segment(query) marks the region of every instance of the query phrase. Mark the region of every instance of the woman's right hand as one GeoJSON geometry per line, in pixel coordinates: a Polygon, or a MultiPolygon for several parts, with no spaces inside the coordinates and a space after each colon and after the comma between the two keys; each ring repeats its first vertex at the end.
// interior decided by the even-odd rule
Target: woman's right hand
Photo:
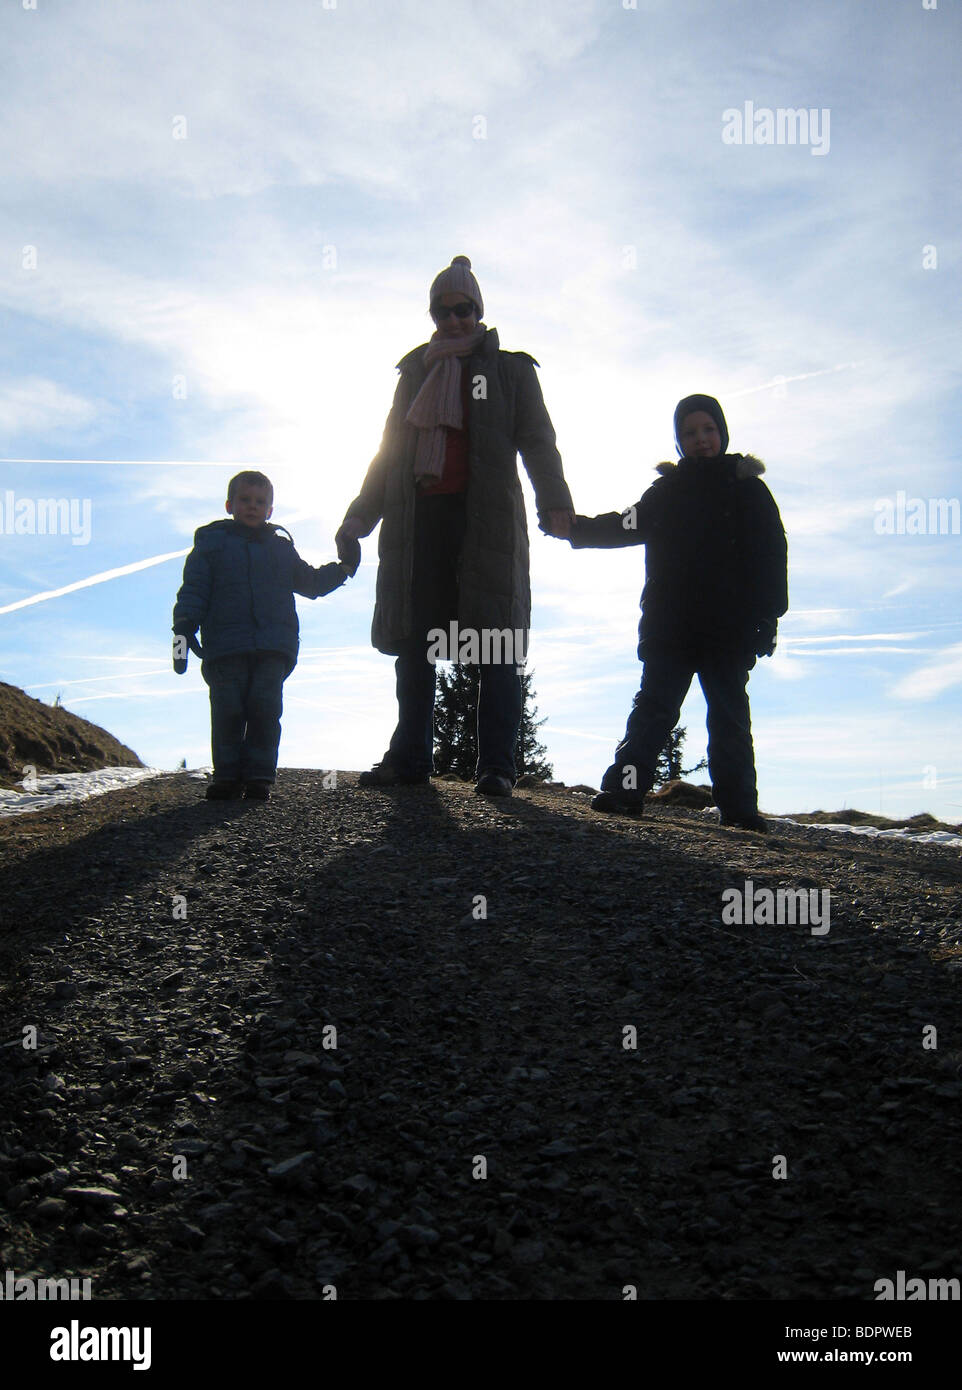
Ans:
{"type": "Polygon", "coordinates": [[[563,539],[568,539],[575,520],[575,513],[569,509],[551,509],[542,516],[539,522],[540,529],[550,536],[563,539]]]}

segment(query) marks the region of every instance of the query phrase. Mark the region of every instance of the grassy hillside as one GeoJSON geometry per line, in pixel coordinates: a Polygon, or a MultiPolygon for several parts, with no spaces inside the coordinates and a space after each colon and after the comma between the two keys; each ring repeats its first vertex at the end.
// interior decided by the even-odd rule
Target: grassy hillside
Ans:
{"type": "Polygon", "coordinates": [[[29,696],[17,687],[0,682],[0,785],[10,788],[21,782],[26,767],[33,766],[38,774],[87,771],[116,766],[144,766],[136,754],[103,729],[62,708],[49,706],[29,696]]]}

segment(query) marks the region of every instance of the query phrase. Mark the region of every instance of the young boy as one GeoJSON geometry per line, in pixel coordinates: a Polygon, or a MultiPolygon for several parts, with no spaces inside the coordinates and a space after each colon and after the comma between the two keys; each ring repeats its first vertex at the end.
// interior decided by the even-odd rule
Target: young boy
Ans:
{"type": "Polygon", "coordinates": [[[764,831],[767,825],[759,814],[747,682],[757,656],[774,653],[778,618],[788,610],[786,541],[777,506],[760,476],[765,466],[751,455],[727,454],[729,436],[722,408],[712,396],[692,395],[678,403],[673,421],[680,462],[658,464],[659,478],[627,512],[576,518],[569,541],[574,548],[646,545],[646,581],[641,600],[638,654],[645,666],[623,739],[591,805],[601,811],[639,814],[653,782],[657,756],[677,721],[694,673],[698,675],[707,703],[708,758],[714,796],[723,824],[764,831]]]}
{"type": "Polygon", "coordinates": [[[314,569],[299,557],[288,532],[267,522],[273,511],[273,485],[263,473],[245,470],[231,479],[225,508],[233,519],[217,521],[197,530],[173,611],[174,670],[182,675],[187,669],[187,647],[203,657],[201,672],[210,689],[213,777],[206,790],[207,799],[268,799],[275,778],[280,732],[283,684],[296,663],[299,639],[294,592],[313,599],[337,589],[358,567],[339,561],[314,569]],[[200,626],[203,648],[195,639],[200,626]]]}

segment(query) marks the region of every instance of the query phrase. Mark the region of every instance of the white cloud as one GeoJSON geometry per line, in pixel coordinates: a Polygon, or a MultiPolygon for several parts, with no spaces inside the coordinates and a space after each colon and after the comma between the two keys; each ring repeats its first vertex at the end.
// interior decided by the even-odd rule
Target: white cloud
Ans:
{"type": "Polygon", "coordinates": [[[962,642],[945,649],[923,665],[901,679],[893,686],[892,693],[898,699],[927,701],[962,683],[962,642]]]}
{"type": "Polygon", "coordinates": [[[89,424],[103,408],[100,404],[80,396],[47,379],[32,376],[6,382],[0,385],[0,429],[9,436],[32,432],[45,435],[78,429],[89,424]]]}
{"type": "Polygon", "coordinates": [[[242,7],[216,0],[198,6],[186,0],[170,0],[160,9],[146,0],[127,0],[108,15],[96,7],[63,8],[41,21],[7,17],[7,41],[17,44],[19,62],[9,68],[5,82],[10,176],[53,185],[124,179],[136,170],[142,182],[207,198],[250,195],[277,184],[326,185],[344,178],[381,196],[414,197],[418,170],[437,160],[439,146],[464,156],[471,148],[471,118],[487,106],[496,108],[501,94],[531,80],[535,65],[546,71],[565,67],[596,36],[599,8],[565,0],[532,11],[503,0],[491,0],[482,10],[464,0],[447,0],[442,19],[434,5],[349,3],[331,9],[309,0],[251,0],[242,7]],[[27,98],[37,90],[45,92],[42,104],[27,98]]]}
{"type": "MultiPolygon", "coordinates": [[[[8,246],[38,245],[39,269],[21,272],[14,254],[0,271],[0,295],[30,330],[10,346],[16,383],[35,383],[26,400],[0,393],[0,409],[45,458],[73,431],[98,431],[106,453],[153,458],[162,437],[181,457],[225,461],[213,469],[129,469],[96,476],[100,571],[176,546],[223,509],[222,484],[238,460],[265,467],[277,485],[277,515],[312,559],[330,558],[333,529],[377,447],[394,386],[393,362],[428,334],[427,283],[456,250],[471,254],[503,345],[534,353],[578,511],[619,510],[642,494],[657,459],[674,456],[670,421],[676,399],[692,390],[712,390],[727,409],[734,448],[760,455],[789,533],[792,603],[774,662],[760,662],[751,695],[762,734],[813,700],[809,679],[826,680],[825,656],[845,657],[819,737],[833,749],[832,719],[917,699],[955,688],[955,647],[928,659],[911,648],[935,628],[952,641],[961,567],[946,548],[887,544],[872,531],[873,501],[900,488],[939,496],[954,487],[956,323],[942,277],[920,271],[921,239],[938,239],[942,266],[950,265],[955,241],[925,223],[931,169],[955,139],[957,92],[950,44],[931,44],[933,14],[866,18],[845,2],[725,14],[715,4],[605,3],[346,3],[144,4],[6,9],[0,23],[13,54],[0,100],[8,144],[2,234],[8,246]],[[747,97],[774,105],[832,105],[832,154],[723,147],[720,112],[747,97]],[[839,36],[857,22],[870,64],[853,67],[839,36]],[[187,378],[187,401],[169,399],[175,372],[187,378]],[[176,113],[187,117],[186,140],[171,138],[176,113]],[[487,118],[486,140],[471,138],[475,115],[487,118]],[[322,247],[334,244],[338,263],[322,265],[322,247]]],[[[533,662],[555,761],[587,772],[588,745],[619,735],[640,670],[634,656],[644,552],[579,553],[532,536],[533,662]]],[[[304,613],[305,651],[291,694],[290,750],[338,748],[342,729],[357,766],[380,755],[394,719],[390,662],[349,648],[369,628],[376,546],[367,543],[363,571],[346,594],[304,613]],[[317,698],[323,726],[299,703],[317,698]],[[336,630],[340,655],[322,648],[336,630]]],[[[164,644],[176,577],[148,570],[131,584],[106,585],[8,617],[24,679],[68,670],[74,620],[89,616],[84,638],[109,660],[151,596],[150,619],[164,644]]],[[[71,582],[62,557],[19,550],[3,580],[20,596],[71,582]]],[[[172,737],[145,695],[128,716],[159,747],[172,737]]],[[[834,779],[815,743],[797,777],[834,779]]],[[[870,746],[854,742],[852,759],[871,762],[870,746]]]]}

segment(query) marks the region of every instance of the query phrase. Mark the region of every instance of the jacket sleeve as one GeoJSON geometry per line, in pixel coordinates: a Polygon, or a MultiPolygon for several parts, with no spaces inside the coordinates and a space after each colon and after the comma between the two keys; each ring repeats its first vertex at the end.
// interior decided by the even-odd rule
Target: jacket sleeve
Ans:
{"type": "Polygon", "coordinates": [[[612,512],[591,517],[576,515],[569,540],[573,548],[614,548],[645,544],[650,536],[655,515],[658,509],[657,492],[660,485],[656,483],[645,492],[640,500],[620,513],[612,512]]]}
{"type": "Polygon", "coordinates": [[[173,630],[179,634],[190,635],[196,632],[206,616],[210,598],[212,578],[210,558],[205,549],[198,545],[199,533],[195,533],[195,544],[185,560],[182,583],[177,595],[173,612],[173,630]]]}
{"type": "Polygon", "coordinates": [[[533,360],[519,353],[515,360],[520,362],[514,429],[514,440],[534,489],[538,514],[543,515],[551,510],[574,510],[571,495],[564,478],[561,456],[556,446],[556,435],[545,404],[533,360]]]}
{"type": "Polygon", "coordinates": [[[774,620],[781,617],[788,609],[787,574],[787,541],[777,505],[765,484],[758,480],[756,491],[757,520],[756,525],[757,543],[756,558],[757,564],[756,615],[759,620],[766,618],[774,620]]]}
{"type": "Polygon", "coordinates": [[[337,562],[313,568],[294,551],[293,591],[303,596],[312,599],[329,594],[344,584],[346,576],[337,562]]]}
{"type": "Polygon", "coordinates": [[[646,538],[638,524],[642,503],[638,502],[621,513],[611,512],[591,517],[576,515],[569,540],[573,548],[615,548],[643,544],[646,538]]]}
{"type": "Polygon", "coordinates": [[[360,492],[346,509],[344,521],[350,516],[358,516],[364,520],[366,527],[361,536],[369,535],[384,514],[386,482],[388,473],[395,461],[405,424],[405,417],[410,404],[410,386],[403,373],[397,385],[378,452],[368,467],[360,492]]]}

